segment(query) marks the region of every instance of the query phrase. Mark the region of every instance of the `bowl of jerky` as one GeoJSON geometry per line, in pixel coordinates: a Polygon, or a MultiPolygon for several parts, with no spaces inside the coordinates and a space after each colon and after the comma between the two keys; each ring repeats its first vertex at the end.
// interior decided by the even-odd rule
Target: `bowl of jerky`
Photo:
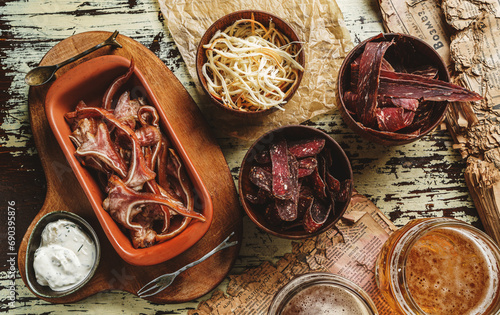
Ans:
{"type": "Polygon", "coordinates": [[[430,132],[443,121],[449,102],[459,101],[464,102],[477,101],[482,99],[481,95],[449,82],[450,77],[444,62],[436,51],[425,42],[415,37],[401,34],[380,34],[357,45],[346,57],[339,71],[338,84],[338,91],[341,115],[348,126],[365,139],[384,145],[403,145],[421,138],[430,132]]]}
{"type": "Polygon", "coordinates": [[[290,125],[273,130],[260,137],[249,149],[242,162],[239,177],[240,200],[249,218],[261,229],[275,236],[290,239],[302,239],[317,235],[329,229],[340,219],[347,208],[352,194],[353,184],[353,176],[350,162],[340,145],[327,134],[316,128],[299,125],[290,125]]]}

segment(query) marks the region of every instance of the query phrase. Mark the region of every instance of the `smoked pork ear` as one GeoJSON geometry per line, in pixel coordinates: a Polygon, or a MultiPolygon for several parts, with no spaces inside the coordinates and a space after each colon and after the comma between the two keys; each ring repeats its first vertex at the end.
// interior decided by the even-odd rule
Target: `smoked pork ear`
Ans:
{"type": "Polygon", "coordinates": [[[116,78],[105,92],[102,107],[87,106],[82,100],[73,111],[65,114],[65,118],[72,131],[70,137],[76,148],[75,154],[83,165],[98,170],[97,180],[108,194],[103,203],[103,208],[109,212],[113,219],[130,232],[133,247],[148,247],[176,236],[187,228],[191,220],[206,221],[205,216],[195,211],[195,193],[181,160],[169,143],[159,126],[160,119],[155,107],[148,105],[144,98],[130,99],[130,91],[122,92],[113,110],[113,98],[117,91],[125,85],[134,72],[133,60],[126,73],[116,78]]]}

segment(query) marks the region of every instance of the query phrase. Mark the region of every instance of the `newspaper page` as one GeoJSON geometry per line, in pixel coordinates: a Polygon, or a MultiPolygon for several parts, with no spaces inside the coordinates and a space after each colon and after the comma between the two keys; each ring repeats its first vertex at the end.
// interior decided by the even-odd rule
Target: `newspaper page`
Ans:
{"type": "Polygon", "coordinates": [[[230,276],[227,292],[215,291],[210,299],[199,304],[198,309],[189,312],[190,315],[226,314],[267,314],[268,307],[277,291],[295,277],[310,272],[331,272],[349,279],[363,288],[373,300],[380,314],[384,315],[393,313],[376,286],[374,274],[374,265],[380,249],[391,233],[397,229],[372,202],[362,195],[355,193],[348,209],[342,220],[333,228],[318,236],[298,242],[293,242],[292,253],[287,254],[274,265],[269,262],[264,262],[260,266],[247,270],[243,274],[230,276]]]}
{"type": "Polygon", "coordinates": [[[500,40],[500,5],[499,1],[481,0],[476,1],[460,0],[378,0],[386,29],[390,32],[397,32],[409,34],[419,37],[435,48],[448,65],[453,81],[482,95],[484,100],[473,103],[452,103],[447,118],[447,124],[455,142],[454,148],[458,149],[467,161],[465,176],[466,181],[486,232],[500,244],[500,232],[497,228],[500,224],[500,128],[499,124],[500,108],[500,40]]]}
{"type": "Polygon", "coordinates": [[[314,117],[332,110],[335,106],[336,94],[335,90],[338,72],[344,58],[353,46],[349,33],[345,25],[342,14],[336,2],[332,0],[322,0],[318,1],[304,0],[283,1],[279,0],[257,0],[253,1],[237,0],[159,0],[160,7],[169,30],[186,64],[187,68],[197,85],[199,85],[195,65],[196,52],[200,39],[212,23],[225,15],[236,11],[252,9],[265,11],[277,15],[291,25],[304,44],[306,70],[298,90],[294,96],[285,106],[285,111],[279,110],[263,117],[248,119],[229,114],[209,104],[208,97],[197,103],[210,122],[217,126],[216,131],[249,141],[256,138],[265,132],[283,125],[298,124],[314,117]]]}

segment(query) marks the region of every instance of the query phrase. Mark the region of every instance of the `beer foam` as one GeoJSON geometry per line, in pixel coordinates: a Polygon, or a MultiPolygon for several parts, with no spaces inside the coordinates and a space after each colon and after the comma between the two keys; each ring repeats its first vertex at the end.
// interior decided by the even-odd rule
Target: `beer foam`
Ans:
{"type": "Polygon", "coordinates": [[[492,301],[499,293],[499,281],[498,266],[493,264],[493,257],[484,244],[465,231],[459,231],[448,228],[439,228],[429,232],[416,241],[409,253],[406,265],[406,281],[412,297],[422,310],[428,314],[479,314],[484,312],[492,301]]]}
{"type": "Polygon", "coordinates": [[[367,315],[371,314],[363,300],[353,292],[349,291],[345,288],[329,284],[317,284],[306,288],[293,296],[283,309],[280,315],[307,314],[311,314],[318,315],[322,314],[327,315],[367,315]]]}

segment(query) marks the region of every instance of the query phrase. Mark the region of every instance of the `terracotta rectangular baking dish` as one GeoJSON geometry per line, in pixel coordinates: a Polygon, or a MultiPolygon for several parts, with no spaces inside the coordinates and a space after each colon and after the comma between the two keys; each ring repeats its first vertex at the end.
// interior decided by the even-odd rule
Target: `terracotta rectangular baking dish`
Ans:
{"type": "Polygon", "coordinates": [[[134,265],[152,265],[160,263],[175,257],[189,248],[202,238],[210,226],[213,214],[213,208],[210,196],[200,177],[186,152],[178,138],[168,121],[167,114],[160,105],[140,71],[136,68],[125,86],[132,94],[140,94],[147,98],[148,104],[155,107],[160,117],[162,131],[167,136],[180,157],[184,165],[195,190],[197,210],[206,217],[205,223],[194,219],[185,230],[173,238],[162,243],[156,244],[148,248],[134,249],[128,236],[121,230],[119,226],[102,206],[103,200],[106,196],[88,170],[80,164],[74,155],[75,147],[69,137],[71,132],[70,127],[65,120],[64,114],[73,111],[78,102],[82,99],[87,105],[100,107],[103,96],[107,88],[115,78],[125,73],[130,65],[130,60],[120,56],[110,55],[94,58],[71,69],[55,81],[48,91],[45,103],[45,108],[48,121],[57,140],[87,197],[104,231],[112,245],[120,256],[127,262],[134,265]]]}

